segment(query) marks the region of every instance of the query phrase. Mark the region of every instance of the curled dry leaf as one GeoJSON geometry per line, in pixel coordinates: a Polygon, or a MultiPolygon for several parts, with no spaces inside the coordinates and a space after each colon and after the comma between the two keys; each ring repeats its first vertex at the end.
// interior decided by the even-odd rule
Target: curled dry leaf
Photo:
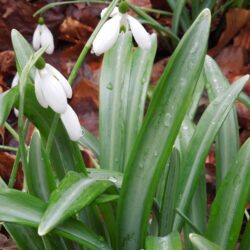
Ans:
{"type": "Polygon", "coordinates": [[[90,35],[93,31],[93,28],[87,25],[82,23],[77,20],[72,18],[73,17],[67,17],[60,26],[59,28],[60,34],[61,32],[60,38],[67,41],[74,43],[86,43],[90,35]]]}
{"type": "Polygon", "coordinates": [[[221,35],[217,45],[212,49],[209,52],[210,55],[213,56],[217,55],[220,51],[220,50],[226,46],[231,39],[235,37],[238,32],[246,25],[250,22],[250,10],[236,8],[234,9],[230,9],[226,14],[226,26],[225,30],[221,35]]]}
{"type": "Polygon", "coordinates": [[[245,27],[240,31],[239,35],[237,35],[234,39],[234,45],[238,47],[240,47],[245,49],[250,50],[250,17],[249,20],[245,27]]]}
{"type": "Polygon", "coordinates": [[[79,118],[81,125],[85,126],[88,130],[92,132],[93,134],[98,135],[98,89],[97,85],[96,85],[90,81],[86,80],[82,80],[76,84],[73,89],[73,93],[74,93],[71,101],[70,104],[77,114],[79,118]]]}
{"type": "Polygon", "coordinates": [[[250,130],[250,112],[245,105],[239,102],[238,101],[236,106],[237,108],[237,112],[238,116],[239,124],[243,129],[250,130]]]}
{"type": "MultiPolygon", "coordinates": [[[[0,175],[3,179],[4,181],[8,183],[9,178],[11,173],[12,167],[14,163],[15,159],[15,156],[5,152],[0,152],[0,175]]],[[[19,166],[19,169],[15,185],[15,188],[21,189],[22,187],[23,179],[23,175],[20,164],[19,166]]]]}

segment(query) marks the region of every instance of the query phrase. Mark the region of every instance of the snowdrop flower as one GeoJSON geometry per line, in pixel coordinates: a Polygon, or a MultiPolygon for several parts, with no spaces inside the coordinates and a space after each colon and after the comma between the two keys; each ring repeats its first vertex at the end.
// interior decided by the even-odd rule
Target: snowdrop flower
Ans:
{"type": "MultiPolygon", "coordinates": [[[[13,88],[18,85],[19,81],[19,76],[18,72],[17,72],[14,77],[12,81],[11,86],[13,88]]],[[[15,107],[14,110],[14,114],[18,117],[19,112],[15,107]]]]}
{"type": "Polygon", "coordinates": [[[68,105],[67,106],[66,111],[60,115],[61,119],[68,134],[71,140],[75,141],[79,140],[82,135],[82,131],[80,123],[78,118],[76,114],[72,108],[68,105]]]}
{"type": "MultiPolygon", "coordinates": [[[[128,7],[126,2],[122,2],[119,7],[119,10],[116,6],[110,16],[112,18],[105,22],[96,37],[94,41],[92,50],[96,55],[100,55],[108,50],[113,47],[119,36],[120,30],[125,30],[126,31],[130,28],[133,36],[136,42],[140,48],[145,49],[149,49],[151,46],[151,41],[149,33],[145,29],[140,22],[133,17],[127,14],[128,7]]],[[[108,8],[104,8],[101,13],[101,17],[104,15],[108,8]]]]}
{"type": "Polygon", "coordinates": [[[67,98],[72,98],[72,91],[71,87],[66,79],[59,71],[49,64],[46,63],[44,67],[36,70],[35,79],[34,81],[36,98],[41,106],[45,108],[49,106],[57,113],[64,113],[67,108],[67,98]]]}
{"type": "Polygon", "coordinates": [[[42,47],[47,47],[46,51],[44,51],[48,54],[52,54],[54,50],[54,41],[53,36],[51,32],[48,28],[44,23],[44,19],[41,17],[40,16],[38,23],[38,24],[33,35],[33,37],[32,44],[34,49],[37,50],[42,47]]]}

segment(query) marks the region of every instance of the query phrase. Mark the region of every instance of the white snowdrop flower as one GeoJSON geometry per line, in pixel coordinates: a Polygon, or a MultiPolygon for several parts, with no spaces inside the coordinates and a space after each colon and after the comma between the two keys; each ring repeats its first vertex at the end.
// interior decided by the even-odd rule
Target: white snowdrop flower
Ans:
{"type": "Polygon", "coordinates": [[[46,51],[44,51],[48,54],[52,54],[54,50],[54,41],[53,36],[51,32],[45,24],[43,18],[39,18],[38,24],[34,32],[33,37],[32,44],[34,49],[37,50],[42,47],[47,47],[46,51]]]}
{"type": "Polygon", "coordinates": [[[57,70],[49,64],[45,64],[45,67],[41,69],[37,69],[36,71],[34,83],[35,87],[35,91],[36,97],[40,105],[45,108],[49,106],[57,113],[65,113],[67,106],[67,98],[72,98],[72,91],[71,87],[65,77],[57,70]]]}
{"type": "MultiPolygon", "coordinates": [[[[13,88],[18,85],[20,77],[19,79],[19,75],[18,72],[17,72],[14,77],[12,81],[11,86],[13,88]]],[[[19,112],[15,107],[14,110],[14,114],[18,117],[19,112]]]]}
{"type": "MultiPolygon", "coordinates": [[[[108,50],[113,47],[118,38],[120,31],[125,29],[126,31],[130,29],[135,40],[139,47],[143,49],[149,49],[151,46],[151,42],[150,35],[145,29],[140,22],[133,17],[125,13],[121,13],[117,7],[115,7],[110,16],[111,18],[107,21],[106,21],[102,27],[94,40],[92,50],[96,55],[100,55],[108,50]]],[[[101,13],[101,17],[104,15],[108,8],[104,8],[101,13]]]]}
{"type": "Polygon", "coordinates": [[[68,134],[71,140],[75,141],[79,140],[83,133],[82,134],[82,129],[78,118],[77,115],[72,108],[68,105],[67,106],[66,111],[60,115],[61,119],[68,134]]]}

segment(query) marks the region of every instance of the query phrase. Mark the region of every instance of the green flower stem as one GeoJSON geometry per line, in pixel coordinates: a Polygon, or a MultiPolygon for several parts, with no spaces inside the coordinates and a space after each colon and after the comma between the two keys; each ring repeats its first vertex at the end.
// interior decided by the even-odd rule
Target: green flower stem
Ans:
{"type": "Polygon", "coordinates": [[[4,125],[4,126],[9,132],[18,143],[19,141],[19,136],[17,132],[13,129],[9,123],[5,122],[4,125]]]}
{"type": "Polygon", "coordinates": [[[167,34],[165,35],[169,36],[173,43],[173,44],[177,45],[179,41],[179,38],[167,27],[165,27],[160,24],[150,16],[144,11],[140,8],[128,2],[129,7],[136,13],[146,21],[159,32],[162,33],[167,34]]]}
{"type": "Polygon", "coordinates": [[[12,151],[16,151],[14,152],[18,151],[18,149],[14,147],[4,145],[0,145],[0,150],[12,151]]]}
{"type": "Polygon", "coordinates": [[[70,1],[56,2],[50,3],[44,6],[34,13],[33,16],[34,17],[38,15],[41,15],[46,11],[52,8],[59,6],[71,4],[76,3],[86,3],[103,4],[109,4],[110,2],[111,1],[99,0],[74,0],[70,1]]]}
{"type": "Polygon", "coordinates": [[[9,188],[13,188],[14,184],[15,184],[16,178],[18,171],[20,158],[21,154],[20,156],[20,150],[17,151],[17,152],[15,161],[12,168],[11,174],[9,180],[8,186],[9,188]]]}
{"type": "MultiPolygon", "coordinates": [[[[77,60],[74,66],[68,79],[69,84],[72,85],[83,62],[87,54],[91,48],[93,42],[97,34],[117,4],[120,0],[113,0],[109,6],[106,12],[103,17],[100,21],[95,29],[86,43],[77,60]]],[[[52,145],[55,132],[60,116],[59,114],[55,114],[53,120],[52,126],[49,133],[46,146],[46,151],[49,155],[52,145]]],[[[73,2],[72,0],[71,3],[73,2]]]]}
{"type": "Polygon", "coordinates": [[[148,13],[152,13],[159,14],[165,16],[171,16],[174,14],[170,12],[157,9],[150,8],[146,7],[138,7],[143,11],[148,13]]]}

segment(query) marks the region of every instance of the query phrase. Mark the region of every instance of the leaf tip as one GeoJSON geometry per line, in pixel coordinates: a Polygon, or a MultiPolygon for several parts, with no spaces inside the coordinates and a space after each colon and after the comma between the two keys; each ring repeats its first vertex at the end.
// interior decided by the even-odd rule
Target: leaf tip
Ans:
{"type": "Polygon", "coordinates": [[[44,225],[42,224],[40,224],[38,228],[38,235],[40,236],[44,236],[47,232],[48,230],[42,226],[44,225]]]}

